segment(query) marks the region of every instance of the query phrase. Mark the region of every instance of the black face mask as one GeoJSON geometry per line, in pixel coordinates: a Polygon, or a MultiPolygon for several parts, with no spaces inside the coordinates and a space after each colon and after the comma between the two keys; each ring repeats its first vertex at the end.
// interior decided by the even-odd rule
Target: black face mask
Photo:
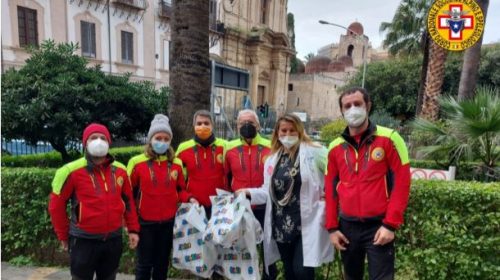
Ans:
{"type": "Polygon", "coordinates": [[[252,139],[256,137],[257,133],[256,127],[250,123],[245,123],[240,129],[240,136],[246,139],[252,139]]]}

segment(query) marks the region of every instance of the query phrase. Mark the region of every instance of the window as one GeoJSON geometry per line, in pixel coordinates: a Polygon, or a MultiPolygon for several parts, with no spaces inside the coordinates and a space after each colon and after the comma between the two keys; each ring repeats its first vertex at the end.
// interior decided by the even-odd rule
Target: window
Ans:
{"type": "Polygon", "coordinates": [[[26,7],[17,6],[18,22],[19,43],[21,47],[32,45],[38,46],[38,38],[37,17],[37,11],[33,9],[25,8],[26,7]]]}
{"type": "Polygon", "coordinates": [[[353,45],[349,45],[348,48],[347,55],[350,57],[352,57],[352,52],[353,54],[354,47],[353,45]]]}
{"type": "Polygon", "coordinates": [[[125,63],[129,64],[133,64],[133,33],[125,31],[121,31],[121,42],[122,62],[125,63]]]}
{"type": "Polygon", "coordinates": [[[165,70],[169,70],[169,59],[170,45],[168,40],[164,40],[163,43],[163,67],[165,70]]]}
{"type": "Polygon", "coordinates": [[[261,0],[261,18],[260,23],[265,24],[266,24],[267,18],[267,11],[268,1],[266,0],[261,0]]]}
{"type": "Polygon", "coordinates": [[[293,91],[293,84],[288,84],[288,89],[289,91],[293,91]]]}
{"type": "Polygon", "coordinates": [[[213,0],[210,0],[209,3],[209,26],[210,30],[218,31],[217,30],[217,1],[213,0]]]}
{"type": "Polygon", "coordinates": [[[95,23],[87,22],[85,21],[81,21],[81,43],[82,55],[86,57],[96,58],[96,42],[95,23]]]}

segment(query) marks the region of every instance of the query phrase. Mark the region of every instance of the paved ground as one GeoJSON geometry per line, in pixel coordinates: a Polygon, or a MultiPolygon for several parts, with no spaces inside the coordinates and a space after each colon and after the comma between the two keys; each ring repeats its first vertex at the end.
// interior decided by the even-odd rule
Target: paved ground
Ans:
{"type": "MultiPolygon", "coordinates": [[[[69,271],[67,268],[61,268],[39,267],[16,267],[2,261],[1,266],[1,280],[39,280],[43,279],[48,280],[66,280],[71,279],[69,271]]],[[[129,275],[119,274],[116,280],[132,280],[134,279],[133,275],[129,275]]]]}

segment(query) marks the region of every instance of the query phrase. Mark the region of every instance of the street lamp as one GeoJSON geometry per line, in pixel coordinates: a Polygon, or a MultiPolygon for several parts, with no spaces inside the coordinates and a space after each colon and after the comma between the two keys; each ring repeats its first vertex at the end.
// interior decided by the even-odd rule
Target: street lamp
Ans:
{"type": "MultiPolygon", "coordinates": [[[[357,38],[362,38],[363,35],[353,30],[341,25],[322,20],[319,20],[319,23],[322,24],[326,25],[330,25],[342,28],[346,30],[351,32],[357,36],[357,38]]],[[[363,64],[362,83],[361,87],[364,88],[365,83],[366,67],[366,46],[364,42],[363,43],[363,47],[362,54],[363,64]]]]}

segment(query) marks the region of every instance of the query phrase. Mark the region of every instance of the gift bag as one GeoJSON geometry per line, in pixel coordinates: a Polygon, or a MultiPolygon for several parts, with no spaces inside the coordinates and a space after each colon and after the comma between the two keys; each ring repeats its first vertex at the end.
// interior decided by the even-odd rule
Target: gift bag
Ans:
{"type": "Polygon", "coordinates": [[[228,193],[218,192],[218,196],[211,197],[212,203],[212,216],[208,224],[205,234],[205,240],[216,244],[217,254],[217,264],[214,271],[230,279],[243,279],[247,280],[260,279],[259,264],[259,258],[256,245],[262,241],[263,237],[262,229],[258,221],[253,214],[249,202],[243,194],[235,198],[232,193],[228,193]]]}
{"type": "Polygon", "coordinates": [[[204,241],[203,236],[207,223],[206,215],[203,207],[189,203],[182,203],[177,211],[174,224],[173,241],[173,253],[172,264],[175,268],[188,270],[199,277],[208,278],[212,275],[217,258],[217,252],[213,244],[204,241]]]}

